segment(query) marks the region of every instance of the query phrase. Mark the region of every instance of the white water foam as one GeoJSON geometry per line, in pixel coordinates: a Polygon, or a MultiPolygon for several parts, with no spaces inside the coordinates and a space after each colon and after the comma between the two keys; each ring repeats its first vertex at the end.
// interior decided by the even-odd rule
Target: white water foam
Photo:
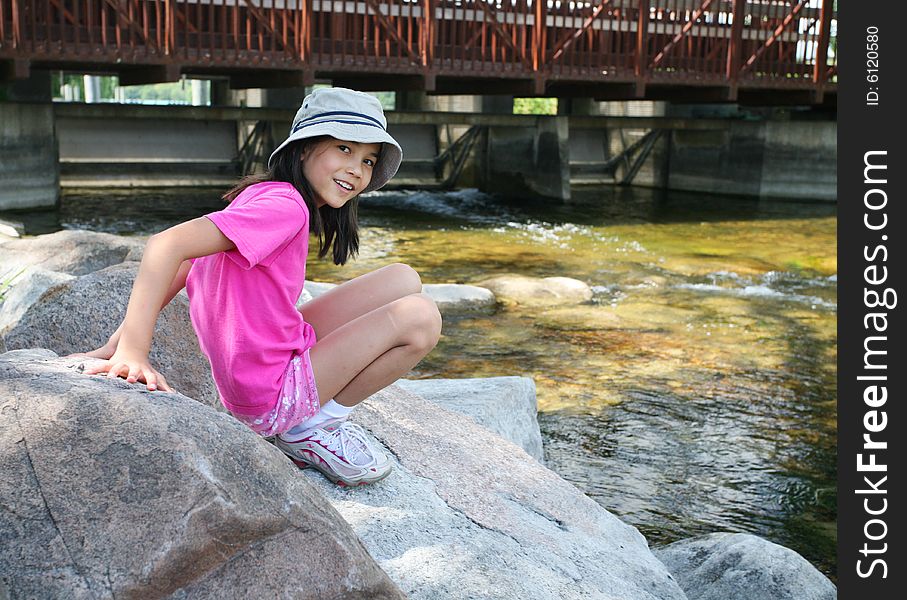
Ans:
{"type": "Polygon", "coordinates": [[[776,271],[772,271],[764,274],[756,281],[732,272],[720,271],[711,273],[706,276],[712,283],[683,283],[672,286],[681,289],[687,289],[709,293],[722,293],[745,297],[776,299],[808,304],[814,309],[818,307],[830,309],[836,309],[838,304],[810,294],[802,294],[777,289],[773,286],[781,284],[797,289],[807,288],[826,287],[828,283],[828,278],[818,279],[803,279],[795,273],[776,271]]]}

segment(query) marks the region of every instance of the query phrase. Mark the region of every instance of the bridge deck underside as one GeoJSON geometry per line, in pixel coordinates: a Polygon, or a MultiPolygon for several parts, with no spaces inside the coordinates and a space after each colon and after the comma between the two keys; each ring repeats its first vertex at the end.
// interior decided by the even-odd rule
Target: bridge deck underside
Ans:
{"type": "Polygon", "coordinates": [[[835,94],[837,86],[836,21],[831,1],[792,0],[774,3],[700,0],[592,0],[585,2],[507,0],[303,0],[0,0],[0,79],[24,78],[33,67],[116,73],[124,84],[176,80],[182,75],[229,77],[234,87],[272,87],[300,85],[322,78],[367,89],[421,89],[436,93],[495,93],[623,98],[739,100],[738,95],[818,103],[835,94]]]}

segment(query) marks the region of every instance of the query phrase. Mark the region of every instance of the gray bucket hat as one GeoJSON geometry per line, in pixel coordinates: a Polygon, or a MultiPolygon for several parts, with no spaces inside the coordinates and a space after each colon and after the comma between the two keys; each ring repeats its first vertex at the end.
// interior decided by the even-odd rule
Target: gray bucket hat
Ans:
{"type": "Polygon", "coordinates": [[[268,168],[272,166],[276,155],[290,143],[307,138],[325,135],[341,140],[362,143],[382,143],[382,148],[370,182],[362,193],[379,189],[393,177],[402,162],[402,150],[399,144],[387,131],[387,123],[380,102],[373,96],[347,88],[319,88],[306,96],[293,121],[289,136],[269,157],[268,168]]]}

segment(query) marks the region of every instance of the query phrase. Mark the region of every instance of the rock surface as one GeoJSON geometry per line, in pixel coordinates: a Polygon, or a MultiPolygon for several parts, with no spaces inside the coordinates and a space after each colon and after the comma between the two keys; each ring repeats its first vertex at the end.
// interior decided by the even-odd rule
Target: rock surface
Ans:
{"type": "Polygon", "coordinates": [[[537,419],[537,405],[535,384],[531,378],[516,376],[452,379],[397,380],[396,385],[425,399],[451,410],[471,417],[480,425],[519,446],[531,456],[540,462],[544,462],[543,444],[537,419]]]}
{"type": "Polygon", "coordinates": [[[583,303],[591,301],[593,294],[591,289],[586,283],[572,278],[559,277],[536,278],[517,275],[501,275],[475,282],[475,285],[487,288],[502,302],[540,306],[559,305],[570,303],[583,303]]]}
{"type": "MultiPolygon", "coordinates": [[[[15,319],[0,321],[0,337],[7,350],[36,347],[47,348],[61,355],[92,350],[103,345],[125,316],[126,308],[139,263],[127,262],[82,276],[61,281],[47,288],[47,276],[39,269],[16,285],[12,292],[24,296],[34,295],[29,288],[34,287],[42,291],[38,299],[24,310],[16,308],[15,319]]],[[[189,317],[187,296],[182,292],[161,312],[155,330],[150,358],[153,366],[166,377],[173,388],[186,395],[217,408],[221,407],[208,362],[201,352],[189,317]]],[[[7,314],[5,303],[0,312],[0,318],[7,314]]]]}
{"type": "Polygon", "coordinates": [[[492,312],[496,305],[496,299],[493,293],[488,289],[472,285],[450,284],[423,284],[423,291],[433,299],[442,313],[467,312],[492,312]]]}
{"type": "Polygon", "coordinates": [[[315,471],[303,471],[351,525],[374,558],[410,598],[433,600],[473,598],[519,599],[584,598],[619,600],[685,599],[682,591],[651,553],[639,531],[621,521],[517,447],[467,419],[392,385],[369,398],[351,414],[354,421],[369,429],[390,451],[396,470],[379,484],[348,491],[333,485],[315,471]]]}
{"type": "Polygon", "coordinates": [[[403,598],[402,594],[369,555],[350,528],[282,453],[228,416],[178,394],[150,393],[140,386],[77,373],[78,361],[54,358],[46,351],[17,351],[0,356],[0,597],[6,598],[290,598],[403,598]]]}
{"type": "Polygon", "coordinates": [[[7,241],[14,239],[20,238],[25,229],[23,224],[20,222],[11,221],[4,219],[0,219],[0,242],[7,241]]]}
{"type": "Polygon", "coordinates": [[[146,239],[121,236],[104,233],[79,230],[64,230],[54,233],[16,240],[0,241],[0,262],[3,266],[3,271],[20,269],[24,267],[39,267],[46,270],[62,272],[72,275],[84,275],[129,260],[140,260],[146,239]]]}
{"type": "Polygon", "coordinates": [[[6,352],[6,347],[4,339],[7,331],[19,322],[31,306],[35,304],[43,294],[52,288],[75,279],[74,276],[59,272],[45,270],[38,267],[33,267],[20,274],[15,280],[15,284],[8,289],[0,305],[0,352],[6,352]]]}
{"type": "Polygon", "coordinates": [[[834,600],[837,596],[837,590],[830,580],[796,552],[753,535],[747,534],[716,533],[700,537],[683,540],[654,550],[655,554],[674,576],[690,600],[726,600],[730,598],[744,598],[748,600],[834,600]]]}

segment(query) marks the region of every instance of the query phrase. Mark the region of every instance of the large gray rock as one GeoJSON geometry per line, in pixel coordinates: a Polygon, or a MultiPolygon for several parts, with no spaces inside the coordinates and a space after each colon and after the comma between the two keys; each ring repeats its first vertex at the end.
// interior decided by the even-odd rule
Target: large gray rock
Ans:
{"type": "Polygon", "coordinates": [[[542,439],[537,419],[537,405],[535,384],[531,378],[516,376],[451,379],[397,380],[396,385],[425,399],[472,418],[480,425],[519,446],[531,456],[540,462],[544,462],[542,439]]]}
{"type": "Polygon", "coordinates": [[[20,321],[30,307],[36,303],[48,290],[76,278],[70,274],[53,271],[48,271],[38,267],[34,267],[25,271],[15,278],[0,302],[0,352],[6,352],[4,337],[6,332],[20,321]]]}
{"type": "Polygon", "coordinates": [[[148,393],[142,386],[78,373],[79,360],[50,358],[47,352],[21,351],[0,355],[0,598],[220,598],[403,598],[402,594],[373,560],[345,522],[282,454],[231,417],[178,394],[148,393]]]}
{"type": "Polygon", "coordinates": [[[496,299],[493,293],[485,288],[471,285],[453,284],[423,284],[423,291],[435,301],[442,314],[462,312],[492,312],[496,305],[496,299]]]}
{"type": "Polygon", "coordinates": [[[572,278],[558,277],[537,278],[518,275],[501,275],[475,282],[475,285],[487,288],[493,292],[497,299],[506,304],[510,303],[541,306],[585,303],[591,301],[593,294],[591,289],[586,283],[572,278]]]}
{"type": "Polygon", "coordinates": [[[690,600],[726,600],[732,598],[751,600],[834,600],[837,596],[837,590],[830,580],[794,551],[750,534],[717,533],[680,541],[654,550],[655,554],[674,576],[690,600]]]}
{"type": "Polygon", "coordinates": [[[370,552],[389,575],[412,598],[434,600],[474,598],[517,599],[585,598],[619,600],[686,599],[661,563],[651,554],[641,533],[622,522],[516,446],[463,417],[392,385],[369,398],[351,414],[353,419],[371,431],[389,450],[396,468],[382,483],[350,491],[336,487],[312,469],[304,472],[352,526],[370,552]]]}
{"type": "Polygon", "coordinates": [[[0,242],[8,241],[19,238],[24,234],[24,225],[20,222],[12,221],[0,218],[0,242]]]}
{"type": "Polygon", "coordinates": [[[3,271],[34,267],[76,275],[84,275],[129,260],[140,260],[145,242],[143,238],[132,238],[104,233],[79,230],[63,230],[58,232],[34,237],[0,242],[0,261],[3,271]]]}
{"type": "MultiPolygon", "coordinates": [[[[15,286],[14,291],[24,297],[39,296],[23,311],[17,300],[15,313],[7,312],[5,304],[0,309],[0,337],[7,350],[36,347],[47,348],[61,355],[92,350],[104,344],[123,319],[139,263],[127,262],[78,277],[61,281],[47,288],[48,277],[44,271],[35,271],[15,286]],[[36,287],[41,293],[32,294],[31,287],[36,287]],[[7,321],[9,314],[16,318],[7,321]]],[[[152,363],[167,379],[173,388],[186,395],[215,407],[221,407],[207,360],[201,352],[189,316],[188,297],[182,292],[161,312],[156,326],[150,357],[152,363]]]]}

